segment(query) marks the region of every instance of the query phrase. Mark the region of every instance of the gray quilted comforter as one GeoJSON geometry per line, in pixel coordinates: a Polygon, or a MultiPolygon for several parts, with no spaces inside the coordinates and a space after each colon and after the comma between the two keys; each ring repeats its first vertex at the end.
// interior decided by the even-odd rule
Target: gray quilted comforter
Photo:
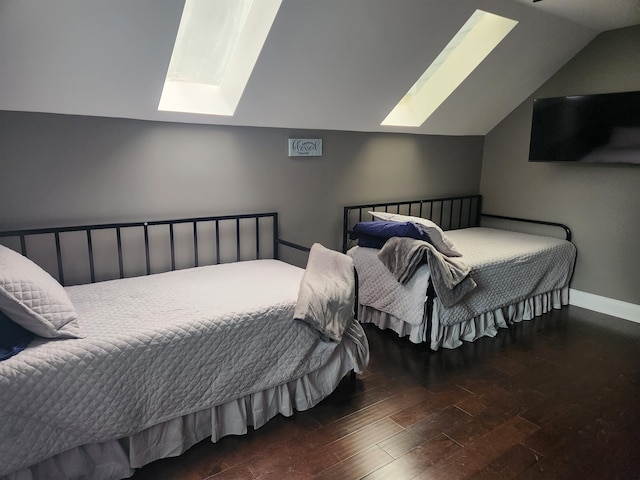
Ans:
{"type": "Polygon", "coordinates": [[[477,284],[476,288],[456,304],[450,307],[443,307],[437,298],[434,303],[436,312],[442,325],[452,325],[478,316],[484,313],[508,306],[540,294],[560,289],[568,285],[572,275],[576,254],[576,248],[572,243],[555,238],[489,228],[477,227],[446,232],[448,237],[464,256],[460,257],[472,268],[471,275],[477,284]]]}
{"type": "Polygon", "coordinates": [[[303,270],[275,260],[260,260],[192,269],[66,288],[77,310],[85,339],[39,340],[18,355],[0,363],[0,476],[78,445],[125,437],[156,424],[290,381],[320,367],[336,347],[336,343],[319,341],[319,336],[303,323],[293,321],[293,313],[303,270]]]}
{"type": "MultiPolygon", "coordinates": [[[[447,326],[463,322],[487,312],[511,305],[531,297],[567,286],[572,275],[576,254],[575,246],[570,242],[554,238],[488,228],[470,228],[458,230],[447,231],[447,236],[463,255],[459,259],[471,267],[470,275],[477,284],[476,288],[451,307],[444,307],[436,297],[434,313],[441,325],[447,326]]],[[[355,247],[348,252],[354,260],[359,280],[359,304],[375,308],[409,324],[418,325],[424,323],[424,307],[426,291],[430,276],[428,264],[420,266],[407,284],[400,284],[379,259],[375,249],[355,247]]]]}

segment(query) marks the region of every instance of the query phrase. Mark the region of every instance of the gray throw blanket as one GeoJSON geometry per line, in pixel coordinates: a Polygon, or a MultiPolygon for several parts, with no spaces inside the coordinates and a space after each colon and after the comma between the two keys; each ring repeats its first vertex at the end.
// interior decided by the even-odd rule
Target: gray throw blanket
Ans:
{"type": "Polygon", "coordinates": [[[477,286],[476,282],[469,276],[471,268],[459,259],[445,256],[436,250],[434,246],[425,241],[402,237],[392,237],[387,241],[378,254],[379,259],[393,274],[401,284],[406,284],[415,272],[418,267],[424,263],[428,263],[434,288],[442,304],[447,307],[454,305],[477,286]]]}
{"type": "Polygon", "coordinates": [[[353,261],[349,256],[327,248],[316,242],[310,250],[308,261],[300,286],[294,317],[297,320],[303,321],[318,331],[323,339],[340,342],[347,328],[354,318],[355,292],[355,279],[353,261]]]}

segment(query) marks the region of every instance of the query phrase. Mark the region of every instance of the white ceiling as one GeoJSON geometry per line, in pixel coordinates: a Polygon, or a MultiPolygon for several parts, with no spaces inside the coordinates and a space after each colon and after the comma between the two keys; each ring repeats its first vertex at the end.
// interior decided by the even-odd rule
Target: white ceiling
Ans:
{"type": "Polygon", "coordinates": [[[562,17],[579,24],[601,31],[605,31],[634,25],[640,23],[640,0],[547,0],[536,2],[529,0],[515,0],[521,3],[534,6],[541,11],[562,17]]]}
{"type": "Polygon", "coordinates": [[[45,112],[193,123],[359,131],[457,135],[485,135],[601,31],[640,23],[640,0],[479,0],[284,0],[234,117],[158,112],[157,108],[183,6],[183,0],[112,0],[99,2],[82,0],[0,0],[0,110],[45,112]],[[467,19],[477,8],[518,20],[516,28],[426,122],[419,128],[381,127],[382,120],[467,19]]]}

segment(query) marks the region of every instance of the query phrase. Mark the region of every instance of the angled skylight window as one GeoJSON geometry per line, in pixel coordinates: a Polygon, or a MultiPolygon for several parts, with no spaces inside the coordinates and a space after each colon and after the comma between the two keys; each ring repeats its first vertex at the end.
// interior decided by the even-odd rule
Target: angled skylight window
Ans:
{"type": "Polygon", "coordinates": [[[384,120],[380,125],[420,127],[426,120],[493,50],[516,25],[517,21],[479,10],[473,14],[384,120]]]}
{"type": "Polygon", "coordinates": [[[159,105],[157,110],[232,116],[234,113],[281,4],[281,0],[186,0],[159,105]]]}

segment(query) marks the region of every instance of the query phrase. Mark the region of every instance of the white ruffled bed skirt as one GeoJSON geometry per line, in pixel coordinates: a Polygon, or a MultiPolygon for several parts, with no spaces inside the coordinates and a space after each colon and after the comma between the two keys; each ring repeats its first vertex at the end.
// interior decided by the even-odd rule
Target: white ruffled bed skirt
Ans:
{"type": "MultiPolygon", "coordinates": [[[[434,350],[441,348],[453,349],[459,347],[463,341],[472,342],[483,336],[495,337],[499,328],[507,328],[511,324],[529,320],[555,309],[559,309],[569,304],[569,286],[531,297],[520,302],[478,316],[464,322],[452,325],[443,325],[439,322],[438,309],[441,308],[438,302],[434,302],[433,319],[430,340],[430,348],[434,350]]],[[[427,327],[426,322],[416,325],[412,325],[371,307],[359,305],[358,312],[359,321],[363,323],[372,323],[381,329],[390,329],[394,331],[401,337],[408,336],[410,341],[417,344],[426,342],[427,327]]]]}
{"type": "Polygon", "coordinates": [[[133,475],[135,469],[162,458],[178,456],[197,443],[207,438],[215,442],[227,435],[241,435],[247,433],[248,427],[259,428],[276,415],[292,416],[295,411],[304,411],[316,405],[333,391],[345,375],[352,371],[362,374],[369,360],[369,349],[365,333],[357,322],[353,322],[346,332],[342,342],[335,349],[328,362],[319,369],[282,385],[246,396],[236,400],[159,424],[126,438],[81,446],[67,451],[31,466],[1,477],[0,480],[65,480],[69,479],[114,480],[127,478],[133,475]]]}

